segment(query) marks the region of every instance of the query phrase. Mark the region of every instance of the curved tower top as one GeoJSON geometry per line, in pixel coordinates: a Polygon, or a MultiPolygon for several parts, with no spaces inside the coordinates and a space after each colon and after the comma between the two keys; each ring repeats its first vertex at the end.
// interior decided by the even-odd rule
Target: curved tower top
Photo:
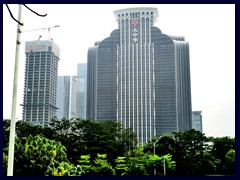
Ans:
{"type": "Polygon", "coordinates": [[[153,22],[153,25],[156,21],[158,16],[158,12],[157,8],[147,7],[138,7],[134,8],[130,8],[122,9],[114,11],[115,17],[116,15],[116,19],[117,23],[120,19],[137,19],[143,17],[148,17],[152,18],[153,22]]]}

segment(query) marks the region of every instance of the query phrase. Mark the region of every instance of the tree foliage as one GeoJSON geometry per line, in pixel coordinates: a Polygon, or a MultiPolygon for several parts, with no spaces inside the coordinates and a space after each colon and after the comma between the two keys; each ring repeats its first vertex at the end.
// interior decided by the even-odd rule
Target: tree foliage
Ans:
{"type": "Polygon", "coordinates": [[[202,161],[204,158],[204,153],[206,150],[207,144],[207,138],[204,134],[199,131],[197,131],[194,129],[190,129],[190,130],[183,132],[173,133],[175,141],[176,146],[175,144],[174,160],[177,162],[176,169],[177,174],[182,175],[204,175],[203,169],[203,165],[202,161]]]}
{"type": "Polygon", "coordinates": [[[115,161],[116,161],[116,168],[115,166],[116,175],[121,176],[122,176],[126,175],[129,170],[129,169],[126,163],[127,163],[127,161],[126,157],[119,156],[115,161]]]}
{"type": "Polygon", "coordinates": [[[107,159],[107,155],[105,154],[97,154],[97,156],[92,167],[91,166],[91,171],[92,171],[91,175],[98,176],[110,176],[115,175],[115,170],[110,163],[108,163],[107,159]]]}
{"type": "Polygon", "coordinates": [[[235,173],[235,151],[234,149],[230,149],[226,154],[224,158],[225,161],[226,171],[227,174],[234,175],[235,173]]]}
{"type": "Polygon", "coordinates": [[[79,156],[82,155],[91,154],[90,160],[92,164],[97,155],[98,154],[108,154],[108,161],[114,164],[114,160],[119,156],[123,155],[125,151],[132,149],[134,143],[137,144],[136,140],[136,136],[131,129],[124,129],[121,124],[114,121],[107,121],[97,122],[94,120],[70,119],[71,120],[65,119],[60,120],[52,119],[50,125],[52,129],[56,132],[54,136],[55,139],[62,142],[62,143],[67,149],[68,157],[72,163],[77,164],[79,156]]]}
{"type": "MultiPolygon", "coordinates": [[[[155,137],[143,146],[137,144],[136,134],[130,129],[123,128],[121,124],[114,121],[107,121],[97,122],[93,120],[71,119],[62,118],[62,120],[52,119],[49,127],[45,126],[35,126],[19,120],[16,124],[15,157],[14,162],[14,175],[37,175],[60,176],[90,176],[94,175],[101,176],[110,176],[114,175],[123,176],[132,176],[153,175],[164,176],[164,166],[165,164],[167,176],[178,175],[197,175],[220,174],[235,175],[235,138],[225,137],[218,138],[207,137],[202,133],[193,129],[161,136],[159,138],[155,137]]],[[[10,120],[3,120],[3,169],[5,175],[7,168],[7,161],[10,120]]]]}
{"type": "MultiPolygon", "coordinates": [[[[59,142],[42,137],[38,135],[33,137],[34,136],[29,135],[28,137],[18,138],[16,138],[15,143],[15,147],[14,170],[14,175],[20,176],[25,175],[23,176],[37,175],[41,176],[46,175],[47,170],[49,165],[53,163],[57,167],[61,162],[65,161],[67,162],[66,148],[59,142]]],[[[8,152],[8,148],[5,148],[3,153],[7,154],[8,152]]]]}
{"type": "Polygon", "coordinates": [[[81,165],[82,171],[82,175],[89,175],[91,171],[89,170],[91,170],[91,166],[92,166],[90,162],[90,155],[81,155],[80,158],[80,160],[78,160],[80,167],[81,165]]]}

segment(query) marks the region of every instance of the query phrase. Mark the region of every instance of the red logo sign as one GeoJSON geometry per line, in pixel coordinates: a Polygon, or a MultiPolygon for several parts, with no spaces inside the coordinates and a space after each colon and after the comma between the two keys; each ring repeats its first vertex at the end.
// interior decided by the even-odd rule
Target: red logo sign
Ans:
{"type": "Polygon", "coordinates": [[[139,21],[137,20],[132,20],[131,23],[132,26],[136,27],[139,23],[139,21]]]}

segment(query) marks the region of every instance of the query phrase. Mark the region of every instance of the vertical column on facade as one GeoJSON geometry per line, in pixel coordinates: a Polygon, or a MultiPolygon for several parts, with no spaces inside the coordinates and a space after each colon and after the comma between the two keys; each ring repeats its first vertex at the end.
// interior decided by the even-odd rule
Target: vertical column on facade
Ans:
{"type": "MultiPolygon", "coordinates": [[[[45,71],[44,76],[44,80],[45,78],[46,82],[44,86],[44,100],[43,105],[44,103],[43,108],[43,119],[45,119],[45,115],[47,115],[46,110],[46,104],[45,106],[46,102],[46,98],[47,86],[49,80],[47,78],[47,71],[45,71]]],[[[46,52],[45,66],[44,69],[47,69],[48,65],[47,63],[48,61],[48,52],[46,52]]],[[[50,81],[49,84],[50,86],[50,81]]]]}
{"type": "Polygon", "coordinates": [[[148,70],[149,68],[148,77],[149,75],[148,79],[149,83],[148,81],[149,95],[149,136],[151,139],[152,135],[152,119],[151,115],[152,117],[151,108],[151,93],[152,95],[151,88],[151,67],[152,69],[151,64],[152,59],[151,56],[151,21],[149,17],[148,32],[149,32],[148,35],[148,40],[149,38],[148,45],[148,56],[149,66],[148,70]]]}
{"type": "Polygon", "coordinates": [[[155,64],[154,49],[154,44],[152,44],[152,57],[153,61],[152,68],[153,82],[153,116],[154,130],[154,135],[156,138],[156,127],[155,112],[155,64]]]}
{"type": "MultiPolygon", "coordinates": [[[[34,87],[35,77],[36,79],[35,74],[35,68],[34,67],[32,68],[33,70],[33,81],[31,89],[32,93],[31,94],[31,122],[33,119],[33,99],[34,91],[34,87]]],[[[31,65],[33,66],[33,64],[37,64],[36,63],[36,58],[35,54],[36,54],[34,51],[34,63],[31,65]]]]}
{"type": "Polygon", "coordinates": [[[131,123],[133,126],[133,121],[132,123],[130,122],[134,120],[131,117],[131,108],[132,110],[131,101],[131,82],[130,84],[131,80],[131,72],[130,74],[131,67],[130,48],[130,17],[127,17],[126,20],[126,22],[128,26],[126,30],[128,30],[127,38],[128,42],[127,44],[128,52],[128,87],[129,85],[128,89],[129,93],[128,99],[129,103],[127,104],[129,104],[128,113],[129,119],[128,117],[129,124],[129,128],[131,127],[131,123]]]}
{"type": "Polygon", "coordinates": [[[121,91],[120,96],[120,102],[121,100],[120,107],[120,113],[121,119],[120,117],[121,124],[123,124],[123,120],[122,118],[123,113],[122,111],[123,107],[122,100],[123,102],[122,95],[122,88],[123,90],[122,86],[123,88],[122,75],[122,67],[123,69],[122,60],[122,44],[123,46],[122,39],[122,30],[123,32],[122,27],[122,19],[120,19],[120,79],[121,77],[120,86],[120,93],[121,91]]]}
{"type": "Polygon", "coordinates": [[[41,67],[40,69],[41,64],[42,52],[40,52],[39,55],[38,69],[36,66],[38,73],[35,75],[38,77],[37,82],[37,91],[38,95],[37,93],[36,106],[36,122],[38,122],[39,112],[39,100],[40,96],[39,98],[40,94],[40,75],[41,69],[40,71],[41,67]]]}
{"type": "Polygon", "coordinates": [[[123,29],[124,39],[124,124],[126,129],[127,119],[127,107],[126,109],[127,105],[126,107],[127,103],[126,99],[127,93],[127,84],[126,86],[127,80],[126,71],[127,67],[126,62],[127,64],[126,58],[127,60],[126,53],[126,20],[125,17],[123,21],[124,23],[123,29]]]}
{"type": "Polygon", "coordinates": [[[146,59],[147,51],[147,23],[146,19],[148,18],[144,18],[144,37],[145,35],[144,40],[144,58],[145,62],[144,67],[145,71],[144,75],[145,74],[144,82],[145,96],[144,94],[145,98],[144,97],[145,103],[144,107],[145,111],[145,127],[146,125],[145,129],[146,133],[145,131],[145,142],[147,142],[148,131],[147,127],[148,123],[148,119],[147,112],[148,111],[147,106],[147,61],[146,63],[147,57],[146,59]]]}
{"type": "Polygon", "coordinates": [[[143,49],[142,46],[143,46],[142,39],[143,34],[142,31],[143,31],[142,26],[143,22],[143,18],[141,18],[140,27],[140,68],[141,66],[140,70],[141,88],[140,92],[141,92],[140,98],[141,104],[140,103],[141,111],[141,143],[143,146],[143,98],[142,100],[143,96],[142,98],[143,95],[142,76],[143,78],[142,73],[143,69],[142,68],[143,63],[142,60],[142,53],[143,55],[142,50],[143,49]]]}
{"type": "Polygon", "coordinates": [[[139,81],[139,71],[138,73],[139,69],[139,63],[138,58],[139,60],[138,52],[139,46],[137,41],[136,46],[136,66],[137,72],[136,77],[137,75],[137,81],[136,79],[137,83],[137,99],[136,97],[137,101],[136,105],[137,107],[137,113],[136,111],[137,118],[136,116],[137,120],[137,136],[138,142],[140,137],[139,130],[140,126],[139,125],[139,83],[138,85],[139,81]]]}
{"type": "Polygon", "coordinates": [[[94,97],[93,100],[94,104],[93,102],[93,108],[92,110],[94,119],[98,120],[97,119],[97,73],[98,75],[97,68],[97,64],[98,58],[97,60],[98,49],[96,49],[96,58],[93,62],[93,70],[92,68],[93,74],[93,97],[94,97]]]}
{"type": "Polygon", "coordinates": [[[132,113],[132,117],[133,125],[132,127],[134,132],[135,132],[135,121],[134,123],[135,119],[135,102],[134,91],[135,87],[134,76],[135,78],[134,73],[135,73],[134,64],[135,58],[134,60],[135,55],[134,57],[134,52],[135,48],[134,47],[134,43],[132,43],[132,93],[133,91],[132,96],[132,102],[133,106],[132,110],[133,109],[132,113]]]}
{"type": "Polygon", "coordinates": [[[116,113],[117,124],[119,121],[119,117],[118,119],[119,115],[119,107],[118,105],[119,101],[118,103],[119,95],[119,88],[118,90],[119,87],[118,82],[119,84],[118,80],[119,82],[119,74],[118,76],[119,72],[119,63],[118,65],[119,61],[119,47],[117,44],[117,75],[116,79],[117,87],[117,100],[116,98],[117,106],[117,115],[116,113]]]}

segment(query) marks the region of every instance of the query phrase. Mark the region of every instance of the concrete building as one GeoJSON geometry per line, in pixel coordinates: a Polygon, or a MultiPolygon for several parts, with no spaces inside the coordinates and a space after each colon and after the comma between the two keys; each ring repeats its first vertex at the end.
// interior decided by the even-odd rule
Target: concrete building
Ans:
{"type": "Polygon", "coordinates": [[[192,111],[192,128],[201,132],[203,132],[202,129],[202,114],[201,116],[202,111],[192,111]]]}
{"type": "Polygon", "coordinates": [[[74,118],[78,118],[79,116],[78,98],[79,90],[79,78],[76,76],[58,76],[57,96],[57,108],[58,106],[57,114],[57,118],[60,119],[65,118],[69,119],[74,118]]]}
{"type": "Polygon", "coordinates": [[[51,118],[56,117],[56,98],[57,84],[58,64],[60,52],[60,48],[52,41],[29,41],[25,43],[25,52],[26,56],[25,67],[25,80],[24,87],[23,110],[23,120],[30,123],[35,124],[47,125],[51,118]]]}
{"type": "Polygon", "coordinates": [[[86,119],[86,102],[87,80],[87,63],[80,63],[78,64],[77,65],[77,75],[79,78],[79,90],[78,94],[79,100],[78,98],[79,108],[79,117],[83,119],[86,119]]]}
{"type": "Polygon", "coordinates": [[[114,12],[118,26],[119,27],[111,32],[110,36],[99,42],[96,42],[88,51],[88,69],[87,102],[87,117],[98,121],[109,120],[115,120],[122,123],[124,128],[132,128],[136,132],[139,143],[143,144],[147,142],[154,136],[158,137],[162,135],[191,129],[192,125],[191,90],[190,77],[189,43],[185,41],[184,36],[170,36],[162,33],[160,29],[154,26],[158,16],[158,12],[156,8],[145,8],[133,8],[118,10],[114,12]]]}

